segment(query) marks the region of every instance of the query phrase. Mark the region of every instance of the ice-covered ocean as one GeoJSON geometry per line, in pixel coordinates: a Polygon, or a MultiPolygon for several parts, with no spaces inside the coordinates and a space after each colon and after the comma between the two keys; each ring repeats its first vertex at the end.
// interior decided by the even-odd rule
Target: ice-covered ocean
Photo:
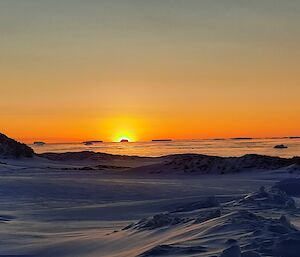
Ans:
{"type": "Polygon", "coordinates": [[[104,142],[86,146],[82,143],[64,143],[46,144],[42,146],[34,145],[30,145],[37,153],[52,152],[82,151],[86,150],[105,153],[126,155],[149,156],[160,156],[172,154],[187,153],[194,153],[221,156],[240,156],[246,154],[261,154],[265,155],[287,157],[300,156],[300,138],[262,138],[258,139],[220,139],[186,140],[180,140],[164,142],[138,142],[120,143],[104,142]],[[275,149],[274,146],[280,144],[284,144],[289,148],[283,149],[275,149]]]}

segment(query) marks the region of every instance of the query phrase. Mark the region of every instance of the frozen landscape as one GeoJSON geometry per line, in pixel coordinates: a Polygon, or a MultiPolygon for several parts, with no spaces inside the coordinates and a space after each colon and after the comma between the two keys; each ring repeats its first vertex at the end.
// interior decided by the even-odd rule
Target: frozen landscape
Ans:
{"type": "Polygon", "coordinates": [[[1,244],[0,255],[27,256],[129,256],[189,256],[248,257],[263,256],[298,257],[300,250],[300,213],[298,207],[300,192],[300,158],[284,158],[255,155],[247,155],[240,157],[217,157],[194,154],[182,154],[159,157],[142,157],[114,155],[90,152],[34,154],[30,149],[13,141],[9,143],[2,138],[0,149],[1,158],[0,163],[0,212],[1,222],[0,238],[1,244]]]}
{"type": "Polygon", "coordinates": [[[300,0],[243,1],[239,0],[151,0],[0,0],[0,257],[300,257],[300,0]]]}

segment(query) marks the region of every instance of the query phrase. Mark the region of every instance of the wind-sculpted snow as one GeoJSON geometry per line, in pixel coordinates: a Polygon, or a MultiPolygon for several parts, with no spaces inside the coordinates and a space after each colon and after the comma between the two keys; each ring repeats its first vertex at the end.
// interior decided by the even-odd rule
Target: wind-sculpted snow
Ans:
{"type": "MultiPolygon", "coordinates": [[[[177,238],[182,238],[170,244],[166,244],[158,245],[146,251],[140,255],[144,257],[149,256],[195,256],[192,254],[203,254],[198,256],[210,256],[209,253],[214,252],[219,252],[219,249],[214,249],[214,245],[215,241],[224,246],[223,252],[214,256],[227,257],[239,257],[237,256],[252,257],[266,256],[297,257],[295,255],[300,248],[300,235],[297,229],[285,216],[281,216],[279,219],[267,218],[257,215],[252,212],[244,210],[232,211],[222,216],[213,216],[209,219],[197,224],[193,220],[182,222],[182,220],[177,220],[173,224],[174,218],[170,219],[168,215],[167,222],[164,216],[158,215],[156,219],[162,219],[159,226],[150,225],[151,230],[168,226],[170,236],[175,233],[177,238]],[[230,235],[234,236],[237,239],[225,240],[230,235]],[[190,231],[191,235],[187,234],[187,231],[190,231]],[[201,225],[206,229],[202,230],[201,225]],[[170,225],[178,226],[175,228],[170,225]],[[181,229],[182,235],[179,234],[181,229]],[[223,235],[221,240],[219,237],[223,235]],[[288,245],[290,249],[286,249],[288,245]]],[[[145,220],[130,228],[141,231],[149,226],[145,226],[145,220]],[[139,228],[138,224],[144,224],[139,228]]]]}
{"type": "Polygon", "coordinates": [[[282,208],[295,209],[296,208],[295,201],[284,192],[275,187],[267,191],[266,191],[264,187],[262,187],[259,192],[251,194],[246,197],[241,201],[246,204],[251,204],[258,205],[266,207],[270,206],[271,207],[277,207],[282,208]]]}
{"type": "Polygon", "coordinates": [[[182,224],[187,222],[194,221],[194,223],[199,223],[221,216],[221,210],[212,207],[218,207],[220,206],[219,202],[216,197],[212,196],[206,198],[201,201],[196,202],[192,202],[181,207],[177,208],[173,211],[157,214],[151,217],[141,219],[141,220],[136,223],[130,224],[122,229],[125,230],[131,229],[138,230],[151,230],[164,227],[170,227],[175,225],[182,224]],[[196,212],[190,213],[197,210],[201,210],[201,213],[196,212]],[[213,208],[213,210],[207,210],[207,208],[213,208]],[[190,215],[185,215],[188,213],[190,215]]]}
{"type": "Polygon", "coordinates": [[[139,257],[168,256],[177,256],[192,255],[201,253],[206,252],[206,251],[205,247],[199,246],[189,246],[171,245],[158,245],[152,249],[140,255],[139,256],[139,257]]]}
{"type": "Polygon", "coordinates": [[[14,219],[16,217],[9,215],[0,215],[0,223],[3,223],[8,222],[14,219]]]}
{"type": "Polygon", "coordinates": [[[187,172],[195,172],[200,171],[206,173],[212,173],[210,172],[225,174],[225,173],[236,172],[240,170],[251,169],[261,170],[268,169],[270,170],[277,169],[291,165],[300,162],[298,158],[287,159],[276,157],[257,155],[253,154],[249,154],[241,157],[219,157],[200,155],[178,155],[173,158],[170,162],[165,164],[168,168],[179,169],[179,168],[187,172]]]}
{"type": "Polygon", "coordinates": [[[286,179],[281,181],[274,186],[274,188],[284,192],[289,195],[294,196],[300,196],[300,178],[294,178],[290,179],[286,179]]]}
{"type": "Polygon", "coordinates": [[[299,256],[300,252],[300,233],[298,232],[293,233],[287,234],[281,237],[276,244],[275,249],[276,256],[285,257],[294,257],[299,256]]]}
{"type": "Polygon", "coordinates": [[[185,154],[171,155],[159,157],[143,157],[133,156],[115,155],[103,153],[97,153],[90,151],[85,151],[81,152],[49,153],[38,154],[38,156],[49,160],[61,162],[81,162],[85,163],[90,162],[91,166],[83,166],[87,170],[96,170],[103,169],[99,165],[107,163],[117,162],[119,161],[140,162],[142,165],[130,165],[126,168],[134,167],[126,171],[129,173],[152,174],[158,174],[162,173],[171,174],[175,173],[190,174],[226,174],[249,170],[274,170],[284,168],[288,168],[292,171],[300,165],[300,158],[296,157],[288,159],[284,158],[250,154],[239,157],[221,157],[196,154],[185,154]]]}
{"type": "Polygon", "coordinates": [[[241,255],[241,251],[239,246],[238,245],[235,245],[231,246],[227,248],[221,253],[220,257],[240,257],[241,255]]]}
{"type": "Polygon", "coordinates": [[[194,224],[196,224],[204,222],[212,219],[217,218],[221,216],[221,211],[220,209],[216,209],[218,210],[210,211],[205,213],[205,212],[200,215],[195,219],[194,224]]]}
{"type": "Polygon", "coordinates": [[[218,204],[209,205],[213,210],[208,210],[206,205],[192,203],[178,209],[181,211],[164,213],[155,215],[153,217],[145,218],[134,224],[130,225],[124,229],[127,237],[136,236],[141,232],[145,236],[145,231],[158,232],[151,235],[157,235],[159,244],[150,248],[139,255],[140,257],[157,256],[196,256],[237,257],[258,257],[263,256],[286,257],[297,257],[300,250],[300,233],[295,225],[291,223],[287,216],[298,212],[293,199],[283,192],[273,188],[268,189],[262,188],[258,191],[236,201],[219,204],[216,198],[210,197],[203,201],[209,203],[213,202],[218,204]],[[161,240],[158,231],[163,228],[165,240],[161,240]],[[268,217],[267,213],[271,214],[272,210],[277,213],[272,217],[268,217]]]}
{"type": "Polygon", "coordinates": [[[160,174],[225,174],[236,173],[242,171],[251,171],[274,170],[285,168],[288,169],[288,168],[297,167],[300,163],[299,157],[296,157],[288,159],[284,158],[250,154],[239,157],[222,157],[193,154],[180,154],[178,155],[173,155],[161,157],[162,162],[145,167],[133,169],[131,172],[141,173],[160,174]]]}
{"type": "Polygon", "coordinates": [[[138,223],[129,225],[129,226],[124,228],[124,230],[125,230],[130,228],[140,230],[150,230],[164,227],[169,226],[176,225],[180,223],[184,222],[184,219],[179,218],[178,216],[172,215],[168,213],[161,213],[163,214],[158,214],[153,216],[153,217],[141,219],[138,223]]]}
{"type": "Polygon", "coordinates": [[[218,207],[220,205],[218,200],[216,197],[213,196],[209,197],[204,199],[204,200],[187,204],[179,207],[173,212],[185,212],[192,211],[198,209],[214,207],[218,207]]]}
{"type": "Polygon", "coordinates": [[[155,158],[124,157],[99,155],[92,153],[72,153],[65,155],[57,155],[51,160],[39,157],[23,160],[3,160],[1,165],[0,196],[0,239],[2,243],[0,255],[21,255],[51,257],[73,256],[80,257],[137,257],[163,256],[186,257],[299,257],[300,234],[298,230],[299,218],[298,200],[290,196],[298,196],[299,180],[296,172],[290,173],[287,167],[297,166],[297,158],[287,159],[258,156],[254,155],[234,158],[213,157],[198,155],[178,155],[155,158]],[[201,174],[208,172],[209,176],[193,176],[192,168],[202,166],[196,173],[201,174]],[[174,175],[166,177],[162,174],[145,176],[157,170],[174,175]],[[221,165],[224,165],[226,172],[220,177],[221,165]],[[271,172],[260,172],[265,167],[270,167],[271,172]],[[182,165],[189,165],[186,170],[182,169],[182,165]],[[106,172],[95,172],[101,169],[106,172]],[[230,167],[237,167],[234,171],[230,167]],[[138,172],[138,176],[131,172],[138,172]]]}

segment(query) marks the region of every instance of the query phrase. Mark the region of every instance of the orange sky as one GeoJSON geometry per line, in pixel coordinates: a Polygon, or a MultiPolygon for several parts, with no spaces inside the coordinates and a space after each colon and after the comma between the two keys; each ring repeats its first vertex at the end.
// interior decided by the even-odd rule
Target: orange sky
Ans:
{"type": "Polygon", "coordinates": [[[176,0],[159,2],[147,1],[79,1],[42,2],[30,1],[4,1],[0,3],[0,56],[0,118],[1,132],[25,142],[40,140],[48,142],[79,141],[95,139],[113,141],[125,136],[135,140],[150,140],[154,138],[186,139],[216,137],[240,137],[291,136],[300,134],[300,50],[299,15],[300,3],[296,1],[253,1],[243,4],[239,1],[183,1],[176,0]]]}

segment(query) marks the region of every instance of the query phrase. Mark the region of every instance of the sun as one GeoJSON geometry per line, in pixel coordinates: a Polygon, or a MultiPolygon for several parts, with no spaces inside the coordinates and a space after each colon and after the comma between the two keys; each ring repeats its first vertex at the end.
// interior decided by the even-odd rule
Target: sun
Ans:
{"type": "Polygon", "coordinates": [[[131,140],[127,137],[122,137],[117,141],[120,142],[131,142],[131,140]]]}
{"type": "Polygon", "coordinates": [[[120,132],[115,135],[113,141],[116,142],[132,142],[136,141],[134,136],[133,133],[132,133],[128,131],[124,132],[125,131],[121,132],[120,132]]]}
{"type": "Polygon", "coordinates": [[[138,137],[137,130],[144,127],[145,126],[141,123],[139,119],[133,117],[125,116],[119,116],[115,117],[112,117],[106,120],[105,121],[101,126],[104,131],[109,131],[109,141],[114,142],[119,142],[123,140],[123,142],[134,142],[138,141],[138,137]]]}

